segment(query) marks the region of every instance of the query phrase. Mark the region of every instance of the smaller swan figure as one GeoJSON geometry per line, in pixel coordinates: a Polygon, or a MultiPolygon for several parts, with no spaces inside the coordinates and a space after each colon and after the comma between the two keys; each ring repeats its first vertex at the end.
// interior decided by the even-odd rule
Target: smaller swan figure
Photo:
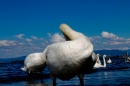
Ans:
{"type": "Polygon", "coordinates": [[[41,74],[43,70],[46,66],[46,58],[42,56],[44,56],[43,53],[34,53],[30,54],[25,58],[24,63],[24,67],[20,69],[22,70],[27,73],[28,73],[28,74],[41,72],[41,74]],[[42,57],[42,58],[41,59],[41,57],[42,57]]]}
{"type": "Polygon", "coordinates": [[[97,61],[95,61],[99,64],[101,64],[101,62],[99,58],[100,56],[100,54],[95,55],[97,56],[97,61]]]}
{"type": "MultiPolygon", "coordinates": [[[[94,68],[106,67],[106,63],[105,59],[107,55],[103,55],[103,59],[104,65],[102,65],[96,62],[94,66],[94,68]]],[[[98,56],[98,55],[97,54],[97,56],[98,56]]],[[[100,62],[100,59],[99,60],[100,62]]]]}
{"type": "Polygon", "coordinates": [[[128,54],[128,53],[127,51],[123,57],[125,58],[125,62],[130,62],[130,58],[128,54]]]}
{"type": "Polygon", "coordinates": [[[110,58],[110,54],[109,56],[109,60],[108,58],[107,63],[112,63],[111,59],[110,58]]]}

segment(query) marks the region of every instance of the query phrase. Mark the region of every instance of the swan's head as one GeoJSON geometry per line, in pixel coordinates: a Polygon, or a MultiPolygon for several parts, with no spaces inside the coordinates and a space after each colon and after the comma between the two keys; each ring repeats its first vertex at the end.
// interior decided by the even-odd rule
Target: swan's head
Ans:
{"type": "Polygon", "coordinates": [[[97,56],[98,57],[101,55],[98,53],[97,56]]]}
{"type": "Polygon", "coordinates": [[[104,54],[103,57],[107,57],[108,56],[104,54]]]}
{"type": "Polygon", "coordinates": [[[28,73],[28,69],[25,64],[24,67],[20,68],[21,70],[27,73],[28,73]]]}
{"type": "Polygon", "coordinates": [[[61,24],[60,27],[60,29],[64,36],[67,42],[69,40],[74,40],[78,38],[79,36],[79,32],[77,32],[75,31],[66,24],[61,24]]]}
{"type": "Polygon", "coordinates": [[[23,70],[26,74],[27,73],[28,74],[32,72],[32,71],[29,70],[25,67],[19,69],[23,70]]]}
{"type": "Polygon", "coordinates": [[[27,69],[24,67],[19,69],[23,70],[21,71],[27,72],[27,69]]]}

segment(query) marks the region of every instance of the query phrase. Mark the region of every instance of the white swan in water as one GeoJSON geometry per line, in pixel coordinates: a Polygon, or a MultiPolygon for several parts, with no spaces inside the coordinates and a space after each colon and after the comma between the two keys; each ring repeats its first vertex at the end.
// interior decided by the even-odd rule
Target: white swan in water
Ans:
{"type": "Polygon", "coordinates": [[[97,60],[95,64],[100,64],[101,65],[100,57],[99,59],[100,54],[95,55],[97,56],[97,60]]]}
{"type": "Polygon", "coordinates": [[[111,59],[110,58],[110,54],[109,56],[109,60],[108,58],[107,63],[112,63],[111,59]]]}
{"type": "Polygon", "coordinates": [[[31,54],[30,54],[25,58],[24,62],[24,66],[25,67],[21,68],[24,72],[31,74],[29,73],[33,73],[42,72],[43,70],[46,66],[46,57],[44,57],[43,53],[33,53],[31,54]]]}
{"type": "Polygon", "coordinates": [[[130,58],[128,54],[128,52],[126,52],[126,53],[123,57],[125,58],[125,62],[130,62],[130,58]]]}
{"type": "Polygon", "coordinates": [[[93,51],[93,46],[89,39],[86,36],[81,33],[77,32],[72,29],[67,25],[66,24],[62,24],[61,23],[60,28],[67,41],[63,42],[56,43],[49,45],[46,49],[46,51],[47,65],[50,71],[51,77],[53,81],[53,85],[56,85],[56,78],[58,78],[62,80],[68,80],[72,78],[77,75],[79,75],[78,76],[80,80],[80,84],[83,85],[84,85],[83,78],[84,76],[84,72],[89,70],[92,69],[96,61],[96,56],[94,52],[93,51]]]}
{"type": "MultiPolygon", "coordinates": [[[[94,66],[94,68],[106,67],[106,63],[105,58],[107,55],[103,55],[103,59],[104,65],[102,65],[96,62],[94,66]]],[[[100,60],[100,59],[99,58],[99,60],[100,60]]]]}

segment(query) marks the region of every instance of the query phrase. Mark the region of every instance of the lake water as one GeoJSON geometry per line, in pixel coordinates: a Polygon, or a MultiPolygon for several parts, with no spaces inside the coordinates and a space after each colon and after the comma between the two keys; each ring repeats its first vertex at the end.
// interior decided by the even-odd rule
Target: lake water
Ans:
{"type": "MultiPolygon", "coordinates": [[[[116,58],[112,58],[110,59],[114,62],[110,64],[109,65],[108,63],[106,68],[102,68],[94,69],[93,70],[91,73],[87,74],[85,74],[84,79],[85,86],[102,86],[100,85],[111,86],[115,85],[118,86],[130,86],[130,62],[124,62],[124,59],[122,58],[114,59],[116,58]]],[[[31,75],[29,76],[20,69],[22,66],[23,68],[23,62],[17,62],[13,63],[9,62],[11,63],[0,63],[0,86],[52,86],[52,81],[50,77],[48,68],[45,68],[42,75],[40,74],[31,75]]],[[[63,81],[58,79],[56,80],[57,84],[57,86],[75,86],[79,86],[80,84],[79,80],[77,76],[76,76],[70,80],[66,81],[63,81]]]]}

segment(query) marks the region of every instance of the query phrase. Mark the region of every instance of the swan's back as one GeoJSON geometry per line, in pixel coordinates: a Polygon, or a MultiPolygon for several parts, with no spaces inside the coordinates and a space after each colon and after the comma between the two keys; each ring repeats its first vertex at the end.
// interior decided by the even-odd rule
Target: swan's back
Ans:
{"type": "MultiPolygon", "coordinates": [[[[71,29],[71,31],[67,31],[66,33],[65,29],[63,32],[65,36],[66,34],[66,39],[71,40],[69,41],[68,41],[56,43],[53,44],[48,46],[46,54],[47,56],[47,64],[49,68],[51,73],[54,77],[58,77],[59,79],[66,80],[70,79],[79,73],[82,66],[84,66],[85,63],[86,65],[86,60],[89,58],[93,51],[93,46],[87,37],[86,37],[81,33],[74,31],[71,29]],[[71,32],[71,34],[68,33],[71,32]]],[[[62,26],[62,30],[67,28],[63,28],[62,26]]],[[[70,27],[69,28],[70,30],[70,27]]]]}
{"type": "Polygon", "coordinates": [[[88,56],[87,54],[88,52],[91,53],[91,49],[87,51],[83,46],[80,46],[76,45],[80,43],[78,43],[74,45],[73,43],[70,42],[72,41],[68,41],[64,42],[53,44],[48,47],[47,54],[47,64],[50,68],[51,66],[50,71],[53,73],[57,75],[60,75],[56,77],[59,77],[61,79],[63,78],[61,77],[60,76],[63,76],[63,74],[65,79],[69,79],[71,78],[78,73],[79,68],[80,70],[81,63],[83,63],[83,59],[85,62],[85,59],[89,58],[86,56],[88,56]],[[70,71],[67,73],[65,72],[70,71]],[[66,74],[68,75],[65,75],[66,74]]]}
{"type": "Polygon", "coordinates": [[[40,72],[45,68],[46,64],[46,60],[45,56],[43,61],[42,55],[43,57],[42,53],[33,53],[31,54],[30,54],[25,58],[24,63],[24,68],[21,68],[22,70],[28,73],[35,73],[40,72]]]}
{"type": "Polygon", "coordinates": [[[29,54],[26,58],[24,62],[24,64],[28,64],[28,67],[31,67],[31,64],[37,65],[40,64],[38,65],[42,64],[42,61],[44,60],[41,59],[42,55],[42,53],[31,53],[33,54],[29,54]]]}

